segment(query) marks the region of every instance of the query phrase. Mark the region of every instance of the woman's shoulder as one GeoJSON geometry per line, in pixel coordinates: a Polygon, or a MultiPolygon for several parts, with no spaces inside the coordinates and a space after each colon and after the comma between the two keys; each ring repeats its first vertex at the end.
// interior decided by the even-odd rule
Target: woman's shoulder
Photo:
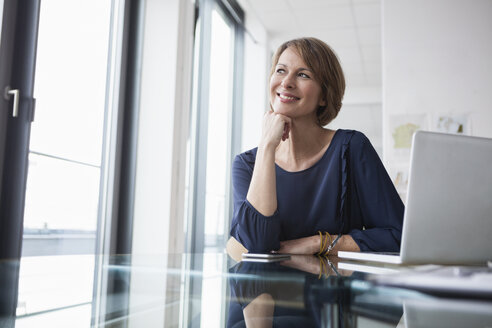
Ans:
{"type": "Polygon", "coordinates": [[[363,132],[357,130],[343,129],[338,129],[336,133],[341,137],[339,139],[342,144],[346,144],[352,146],[358,146],[362,145],[367,142],[369,142],[369,140],[363,132]]]}
{"type": "Polygon", "coordinates": [[[336,133],[340,133],[339,138],[341,149],[343,156],[356,157],[365,156],[368,152],[370,153],[375,152],[372,144],[367,136],[362,132],[357,130],[353,130],[339,129],[336,133]]]}
{"type": "Polygon", "coordinates": [[[355,159],[355,161],[352,161],[353,164],[368,163],[373,163],[380,162],[380,158],[370,140],[364,133],[356,130],[343,130],[342,134],[344,139],[342,147],[342,152],[344,157],[355,159]]]}

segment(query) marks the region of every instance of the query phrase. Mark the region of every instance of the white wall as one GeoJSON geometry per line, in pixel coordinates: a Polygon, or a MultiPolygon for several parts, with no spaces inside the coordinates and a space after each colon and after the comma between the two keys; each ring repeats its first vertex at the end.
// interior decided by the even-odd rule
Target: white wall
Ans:
{"type": "Polygon", "coordinates": [[[391,147],[391,139],[389,135],[389,115],[423,113],[429,116],[429,129],[433,127],[431,115],[444,113],[453,114],[467,113],[471,122],[471,135],[492,137],[492,0],[388,0],[383,2],[383,102],[385,138],[385,160],[391,147]]]}
{"type": "Polygon", "coordinates": [[[382,158],[382,106],[381,102],[382,96],[382,92],[380,87],[351,87],[347,85],[340,112],[334,120],[327,125],[332,129],[354,129],[362,132],[367,136],[378,153],[382,158]]]}
{"type": "Polygon", "coordinates": [[[386,165],[394,175],[400,171],[404,177],[408,169],[409,152],[402,149],[395,149],[392,134],[396,126],[406,121],[416,121],[423,129],[435,130],[437,116],[442,115],[461,118],[467,123],[468,134],[492,138],[492,0],[384,0],[382,20],[383,56],[383,135],[384,149],[383,154],[386,165]]]}

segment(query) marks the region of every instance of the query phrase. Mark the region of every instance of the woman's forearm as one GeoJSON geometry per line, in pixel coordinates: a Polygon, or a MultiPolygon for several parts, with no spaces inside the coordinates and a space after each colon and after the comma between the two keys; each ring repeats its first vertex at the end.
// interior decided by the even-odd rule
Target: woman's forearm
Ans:
{"type": "MultiPolygon", "coordinates": [[[[359,246],[357,244],[352,237],[353,236],[346,234],[348,235],[342,235],[340,239],[334,247],[330,253],[330,254],[337,255],[338,251],[354,251],[359,252],[360,250],[359,246]]],[[[336,235],[332,235],[332,238],[336,238],[336,235]]]]}
{"type": "Polygon", "coordinates": [[[247,199],[252,206],[264,216],[269,216],[273,215],[277,208],[276,176],[275,175],[275,147],[268,145],[260,145],[258,148],[253,174],[247,195],[247,199]]]}
{"type": "MultiPolygon", "coordinates": [[[[328,248],[330,241],[326,239],[326,234],[321,239],[319,235],[313,235],[313,236],[296,239],[285,241],[281,241],[281,246],[278,252],[280,253],[297,254],[315,254],[324,251],[328,248]]],[[[342,235],[328,255],[337,255],[338,251],[359,251],[361,250],[350,235],[342,235]]],[[[333,241],[336,239],[337,235],[331,235],[330,240],[333,241]]]]}

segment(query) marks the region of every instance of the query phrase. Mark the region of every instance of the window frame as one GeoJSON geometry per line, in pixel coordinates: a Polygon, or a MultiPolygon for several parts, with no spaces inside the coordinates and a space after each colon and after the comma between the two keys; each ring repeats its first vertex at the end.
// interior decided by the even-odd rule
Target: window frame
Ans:
{"type": "MultiPolygon", "coordinates": [[[[205,215],[207,148],[208,135],[210,62],[212,27],[212,13],[215,8],[221,11],[220,13],[233,27],[232,90],[231,101],[232,109],[228,129],[228,157],[226,185],[227,191],[225,205],[226,224],[224,237],[227,241],[233,208],[232,204],[230,176],[232,162],[235,155],[240,151],[242,132],[242,105],[244,53],[244,13],[235,0],[200,0],[196,2],[195,37],[200,39],[195,39],[195,51],[198,57],[196,63],[198,67],[193,67],[194,85],[192,105],[190,119],[190,138],[189,167],[190,176],[189,193],[187,207],[186,225],[185,252],[203,254],[205,250],[205,215]]],[[[202,293],[202,279],[190,277],[185,283],[185,294],[189,298],[184,310],[184,319],[188,322],[199,322],[201,315],[201,302],[196,302],[197,297],[202,293]],[[190,301],[195,298],[195,302],[190,301]]],[[[203,271],[203,256],[189,256],[189,263],[185,264],[188,270],[203,271]]],[[[223,314],[227,312],[227,304],[222,304],[222,316],[221,320],[225,319],[223,314]]]]}
{"type": "MultiPolygon", "coordinates": [[[[196,3],[198,15],[196,20],[195,31],[200,27],[200,36],[199,43],[194,45],[198,47],[198,67],[193,68],[197,77],[196,90],[194,90],[196,107],[192,109],[192,117],[190,139],[192,144],[190,154],[190,166],[189,170],[192,174],[190,184],[190,194],[188,208],[188,227],[185,250],[190,253],[203,253],[205,249],[205,226],[204,222],[205,206],[206,174],[207,150],[209,90],[210,72],[211,16],[215,6],[221,11],[221,15],[233,26],[233,42],[232,83],[233,83],[231,99],[232,111],[228,128],[228,136],[230,140],[228,146],[227,185],[229,185],[229,191],[226,197],[226,214],[230,218],[232,214],[232,203],[230,177],[231,164],[234,157],[240,150],[241,146],[242,126],[242,103],[244,52],[244,29],[243,24],[244,14],[235,1],[221,0],[201,0],[196,3]]],[[[228,231],[230,224],[230,220],[226,220],[227,224],[224,231],[228,231]]]]}

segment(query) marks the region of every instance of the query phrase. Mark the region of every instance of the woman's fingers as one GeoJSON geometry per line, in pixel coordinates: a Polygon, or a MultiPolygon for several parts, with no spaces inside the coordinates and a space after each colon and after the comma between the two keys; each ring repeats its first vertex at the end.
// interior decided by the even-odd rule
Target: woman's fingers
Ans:
{"type": "Polygon", "coordinates": [[[280,114],[274,114],[277,115],[279,119],[283,122],[283,128],[281,140],[284,141],[289,138],[290,129],[291,125],[291,119],[288,117],[284,115],[280,114]]]}
{"type": "Polygon", "coordinates": [[[272,111],[265,112],[263,123],[263,134],[262,138],[264,143],[273,145],[276,147],[281,141],[285,141],[289,136],[291,120],[289,117],[276,113],[272,111]]]}
{"type": "Polygon", "coordinates": [[[284,128],[284,129],[282,137],[282,141],[286,141],[284,140],[288,139],[290,130],[290,125],[289,123],[285,123],[284,128]]]}

